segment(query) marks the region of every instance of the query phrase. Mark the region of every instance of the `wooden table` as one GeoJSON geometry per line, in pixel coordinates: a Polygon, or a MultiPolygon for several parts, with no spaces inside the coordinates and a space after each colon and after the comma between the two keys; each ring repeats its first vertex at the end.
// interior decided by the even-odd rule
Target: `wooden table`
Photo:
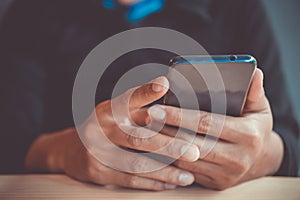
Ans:
{"type": "Polygon", "coordinates": [[[111,187],[104,187],[90,184],[86,184],[75,181],[63,175],[0,175],[0,200],[13,199],[26,199],[30,200],[53,199],[98,199],[147,199],[151,200],[172,199],[187,199],[207,200],[214,199],[228,199],[232,200],[237,199],[245,200],[250,199],[260,199],[264,200],[269,199],[287,200],[291,199],[300,200],[300,178],[269,177],[247,182],[238,186],[222,191],[215,191],[202,188],[196,185],[169,191],[158,192],[154,192],[111,187]]]}

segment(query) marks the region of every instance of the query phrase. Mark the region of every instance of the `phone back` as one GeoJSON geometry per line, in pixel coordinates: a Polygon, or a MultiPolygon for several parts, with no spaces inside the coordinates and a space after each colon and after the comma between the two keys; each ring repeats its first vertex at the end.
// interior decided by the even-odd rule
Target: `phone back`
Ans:
{"type": "Polygon", "coordinates": [[[256,66],[256,61],[252,56],[246,55],[221,55],[219,56],[192,56],[176,57],[170,61],[170,68],[167,76],[170,82],[170,89],[165,96],[164,101],[165,104],[188,109],[198,109],[210,112],[235,116],[240,116],[245,103],[245,101],[248,91],[256,66]]]}

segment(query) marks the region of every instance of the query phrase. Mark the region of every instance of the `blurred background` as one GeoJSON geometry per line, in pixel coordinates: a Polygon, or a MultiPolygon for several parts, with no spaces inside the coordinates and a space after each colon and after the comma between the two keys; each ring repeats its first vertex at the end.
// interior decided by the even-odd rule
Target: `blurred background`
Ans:
{"type": "MultiPolygon", "coordinates": [[[[289,93],[292,99],[293,106],[299,122],[300,122],[300,91],[299,87],[300,85],[300,81],[299,77],[300,71],[299,55],[300,51],[300,11],[300,0],[261,0],[265,5],[267,11],[280,48],[283,67],[284,69],[284,73],[288,87],[289,93]]],[[[300,177],[300,166],[299,168],[298,174],[300,177]]],[[[299,152],[300,150],[300,138],[299,140],[299,152]]]]}
{"type": "MultiPolygon", "coordinates": [[[[281,51],[282,59],[284,70],[284,74],[287,82],[288,88],[295,110],[299,123],[300,121],[300,78],[298,77],[300,73],[300,36],[300,0],[262,0],[263,4],[264,3],[276,36],[281,51]]],[[[0,22],[1,24],[1,19],[6,10],[9,5],[13,0],[0,0],[0,22]]],[[[300,169],[299,171],[299,177],[300,175],[300,169]]],[[[300,152],[300,146],[299,149],[300,152]]]]}

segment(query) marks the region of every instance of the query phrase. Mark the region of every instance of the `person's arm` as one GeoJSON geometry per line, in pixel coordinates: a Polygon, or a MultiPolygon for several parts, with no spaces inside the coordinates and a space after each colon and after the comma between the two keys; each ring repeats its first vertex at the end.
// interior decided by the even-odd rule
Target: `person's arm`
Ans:
{"type": "Polygon", "coordinates": [[[236,38],[239,52],[252,54],[257,58],[259,67],[262,69],[265,75],[264,82],[267,98],[269,99],[274,121],[273,130],[280,136],[283,141],[284,147],[284,157],[281,166],[275,175],[292,176],[297,176],[299,156],[298,146],[299,130],[299,126],[296,120],[286,85],[279,52],[277,44],[268,19],[262,3],[260,0],[256,0],[254,1],[247,1],[241,2],[241,9],[246,7],[247,9],[243,11],[243,18],[238,25],[240,27],[239,32],[239,37],[236,38]]]}

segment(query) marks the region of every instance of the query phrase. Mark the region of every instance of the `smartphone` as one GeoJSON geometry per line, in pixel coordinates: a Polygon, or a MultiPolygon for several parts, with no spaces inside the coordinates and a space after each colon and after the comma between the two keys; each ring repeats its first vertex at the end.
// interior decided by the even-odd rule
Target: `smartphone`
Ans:
{"type": "Polygon", "coordinates": [[[189,109],[199,109],[204,111],[211,112],[233,116],[241,116],[249,89],[257,64],[256,59],[250,55],[215,55],[211,56],[201,55],[195,56],[178,56],[170,60],[170,67],[167,76],[170,83],[170,89],[164,97],[164,104],[189,109]],[[195,97],[197,102],[191,102],[195,97]]]}

